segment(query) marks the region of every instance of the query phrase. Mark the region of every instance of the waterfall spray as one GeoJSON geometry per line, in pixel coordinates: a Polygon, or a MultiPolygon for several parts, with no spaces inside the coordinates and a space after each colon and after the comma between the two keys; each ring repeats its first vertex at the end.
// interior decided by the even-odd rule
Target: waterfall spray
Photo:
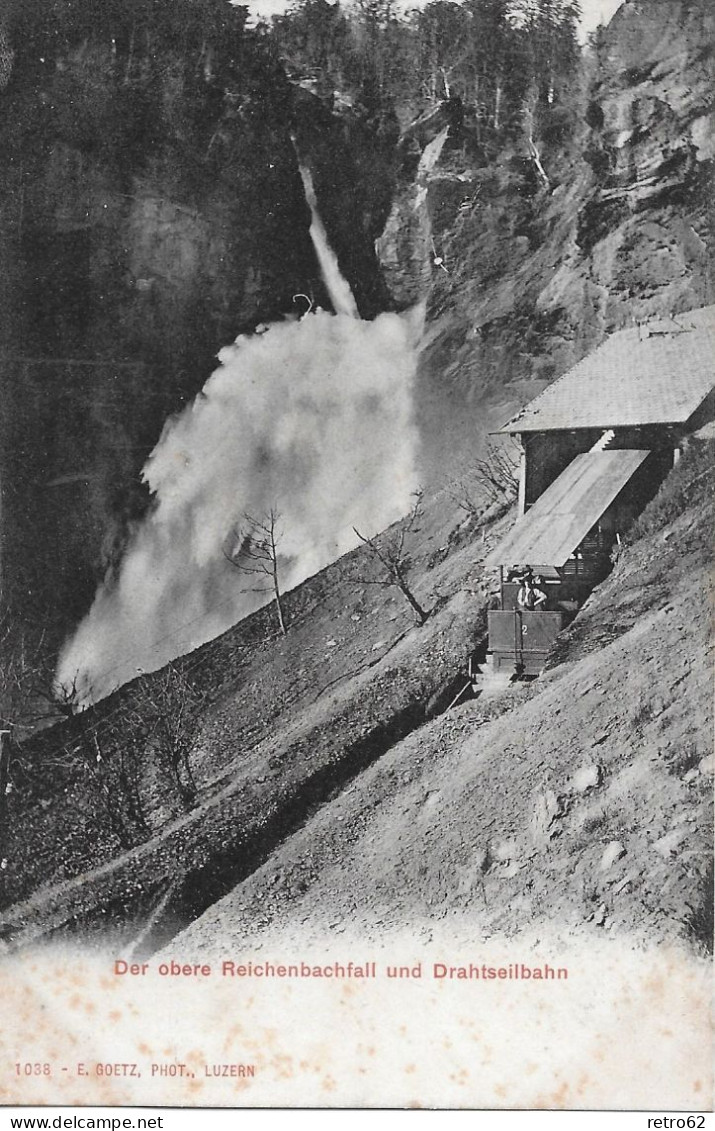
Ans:
{"type": "Polygon", "coordinates": [[[357,544],[353,527],[372,534],[407,513],[416,483],[416,434],[412,420],[412,393],[418,338],[414,317],[383,313],[371,322],[361,321],[348,283],[342,278],[319,216],[310,174],[301,170],[312,217],[311,234],[335,314],[315,309],[296,321],[278,322],[261,334],[241,336],[219,354],[220,365],[193,403],[167,424],[142,473],[156,501],[128,547],[118,577],[101,585],[90,611],[61,654],[57,678],[62,685],[75,683],[84,703],[95,701],[142,671],[151,671],[219,634],[261,604],[261,599],[242,590],[241,578],[224,556],[227,541],[245,514],[259,515],[277,509],[281,516],[280,564],[283,590],[290,589],[357,544]]]}

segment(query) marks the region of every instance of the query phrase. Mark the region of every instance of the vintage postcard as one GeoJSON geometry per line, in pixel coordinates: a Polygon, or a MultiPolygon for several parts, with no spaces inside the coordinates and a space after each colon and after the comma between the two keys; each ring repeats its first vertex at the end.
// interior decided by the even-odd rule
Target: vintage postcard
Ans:
{"type": "Polygon", "coordinates": [[[712,286],[713,12],[707,0],[290,0],[4,1],[0,10],[1,498],[0,717],[0,1100],[8,1105],[682,1110],[701,1114],[712,1107],[710,1000],[712,937],[712,501],[715,430],[715,297],[712,286]]]}

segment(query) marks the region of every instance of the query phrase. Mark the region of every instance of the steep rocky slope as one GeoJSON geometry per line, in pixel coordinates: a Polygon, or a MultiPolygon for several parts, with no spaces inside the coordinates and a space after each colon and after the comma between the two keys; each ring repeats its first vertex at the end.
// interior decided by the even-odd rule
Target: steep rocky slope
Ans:
{"type": "MultiPolygon", "coordinates": [[[[421,370],[419,405],[426,468],[438,479],[447,478],[472,459],[476,441],[613,331],[632,321],[712,302],[712,185],[715,130],[710,79],[715,28],[709,3],[651,0],[646,5],[624,4],[598,38],[585,73],[579,109],[580,132],[570,148],[546,147],[543,160],[551,182],[548,190],[536,180],[524,144],[503,152],[497,162],[464,146],[447,147],[428,184],[435,248],[445,265],[432,268],[429,339],[421,370]]],[[[394,239],[387,248],[391,262],[400,249],[394,239]]],[[[403,273],[415,277],[413,263],[403,260],[403,273]]]]}
{"type": "Polygon", "coordinates": [[[412,546],[411,586],[431,615],[421,627],[400,593],[376,583],[381,578],[364,549],[351,553],[288,595],[285,606],[290,629],[285,638],[275,631],[272,609],[263,610],[184,660],[181,667],[194,690],[207,696],[190,759],[198,796],[194,809],[182,804],[175,770],[161,760],[155,747],[147,709],[162,675],[142,677],[68,722],[41,733],[14,752],[2,843],[2,898],[6,906],[36,892],[38,898],[9,912],[3,923],[10,932],[41,920],[48,909],[62,908],[58,922],[111,907],[141,916],[167,885],[177,885],[177,906],[193,901],[193,890],[208,898],[227,890],[233,876],[246,873],[297,824],[352,777],[432,713],[446,707],[465,682],[468,656],[484,635],[487,588],[481,584],[477,568],[507,518],[490,531],[459,530],[442,499],[428,510],[412,546]],[[86,873],[97,868],[98,891],[86,873]]]}
{"type": "Polygon", "coordinates": [[[185,954],[232,954],[248,940],[252,949],[286,937],[306,944],[345,932],[375,941],[404,930],[422,936],[438,923],[447,932],[452,918],[463,928],[465,918],[478,939],[543,930],[654,942],[683,940],[698,950],[712,945],[712,775],[710,538],[713,476],[711,447],[690,478],[705,473],[709,486],[686,486],[682,514],[678,482],[668,484],[670,517],[622,554],[612,575],[595,592],[563,641],[552,667],[525,692],[505,697],[492,721],[479,700],[455,708],[396,745],[293,836],[264,865],[171,945],[185,954]]]}
{"type": "MultiPolygon", "coordinates": [[[[106,760],[89,779],[79,764],[56,771],[63,731],[50,732],[36,743],[34,772],[45,776],[44,790],[21,788],[11,801],[5,894],[19,900],[0,917],[1,932],[12,945],[79,928],[107,942],[142,936],[150,949],[199,918],[172,946],[192,952],[229,951],[239,940],[264,941],[281,932],[316,940],[345,930],[371,936],[407,928],[420,932],[455,915],[485,935],[539,928],[652,941],[677,939],[699,950],[710,943],[711,713],[708,676],[712,651],[708,598],[713,469],[711,444],[696,444],[643,516],[640,531],[559,644],[550,672],[497,698],[450,707],[465,682],[466,660],[483,632],[487,591],[479,582],[479,562],[510,517],[476,540],[465,530],[448,540],[439,511],[425,525],[413,576],[416,593],[437,606],[425,626],[416,626],[406,604],[354,584],[366,563],[354,554],[297,591],[296,624],[287,637],[251,644],[235,631],[202,650],[201,677],[223,670],[228,679],[204,717],[201,738],[191,755],[199,806],[185,815],[157,812],[160,795],[152,793],[149,836],[128,851],[110,838],[105,804],[117,808],[118,796],[104,795],[121,748],[109,749],[119,707],[131,710],[131,686],[95,710],[94,729],[106,760]]],[[[167,776],[162,797],[173,796],[167,776]]]]}

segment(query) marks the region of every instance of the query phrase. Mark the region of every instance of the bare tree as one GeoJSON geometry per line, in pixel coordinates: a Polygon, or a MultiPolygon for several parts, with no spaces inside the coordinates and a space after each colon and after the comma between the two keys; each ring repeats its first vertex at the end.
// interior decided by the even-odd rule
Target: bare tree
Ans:
{"type": "Polygon", "coordinates": [[[415,494],[415,501],[409,515],[392,534],[375,537],[365,537],[353,526],[354,532],[369,551],[372,558],[380,564],[381,572],[379,577],[361,579],[363,584],[373,584],[385,587],[394,586],[401,592],[413,610],[420,624],[424,624],[433,610],[426,610],[416,598],[408,580],[408,574],[412,563],[406,544],[409,537],[417,532],[419,522],[423,513],[423,492],[418,490],[415,494]]]}
{"type": "Polygon", "coordinates": [[[484,457],[473,464],[462,478],[451,483],[448,493],[453,502],[463,510],[470,519],[478,519],[486,507],[496,504],[507,504],[518,492],[518,464],[512,452],[502,446],[489,442],[484,457]]]}
{"type": "Polygon", "coordinates": [[[34,714],[33,701],[34,695],[33,688],[39,669],[38,655],[36,650],[28,646],[25,634],[14,625],[8,613],[0,618],[0,727],[9,733],[16,727],[23,728],[29,725],[30,716],[34,714]]]}
{"type": "Polygon", "coordinates": [[[76,692],[74,688],[59,689],[53,685],[52,659],[44,631],[36,631],[18,621],[9,610],[0,611],[0,727],[7,729],[19,741],[26,737],[41,725],[45,725],[73,712],[76,705],[76,692]]]}
{"type": "Polygon", "coordinates": [[[512,451],[505,447],[489,442],[487,446],[485,457],[475,462],[474,470],[479,482],[489,498],[490,502],[502,502],[510,500],[518,492],[519,480],[519,469],[518,462],[512,451]]]}
{"type": "MultiPolygon", "coordinates": [[[[122,758],[124,746],[133,746],[139,758],[146,757],[153,747],[160,762],[171,775],[185,808],[191,808],[196,802],[196,788],[189,762],[189,756],[200,726],[201,713],[207,698],[207,693],[195,686],[177,666],[170,664],[159,672],[146,676],[136,687],[124,710],[120,712],[114,743],[120,757],[121,778],[126,779],[126,769],[122,758]]],[[[123,786],[126,790],[132,784],[123,779],[123,786]]]]}
{"type": "Polygon", "coordinates": [[[259,517],[244,513],[243,522],[233,530],[233,550],[223,552],[228,561],[239,570],[248,575],[255,575],[265,580],[249,591],[260,593],[272,592],[281,633],[285,635],[287,631],[282,602],[282,596],[279,573],[279,544],[282,535],[278,527],[280,516],[274,507],[259,517]]]}

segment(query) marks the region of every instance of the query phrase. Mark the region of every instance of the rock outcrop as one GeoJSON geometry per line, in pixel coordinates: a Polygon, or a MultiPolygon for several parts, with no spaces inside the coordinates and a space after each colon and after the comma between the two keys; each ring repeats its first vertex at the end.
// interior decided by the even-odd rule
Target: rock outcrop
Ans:
{"type": "MultiPolygon", "coordinates": [[[[551,182],[548,188],[538,181],[524,139],[517,138],[495,155],[469,143],[468,115],[458,144],[448,142],[436,167],[429,173],[427,202],[435,257],[429,282],[430,338],[422,363],[418,410],[424,442],[425,479],[451,478],[470,460],[482,436],[611,333],[629,322],[713,302],[711,204],[715,132],[711,93],[713,12],[706,0],[650,0],[647,4],[626,3],[598,34],[586,58],[584,83],[577,109],[580,123],[571,146],[545,144],[542,155],[551,182]]],[[[415,226],[406,192],[400,227],[395,205],[381,249],[388,279],[398,301],[414,293],[415,269],[407,254],[397,263],[401,232],[415,226]]]]}

